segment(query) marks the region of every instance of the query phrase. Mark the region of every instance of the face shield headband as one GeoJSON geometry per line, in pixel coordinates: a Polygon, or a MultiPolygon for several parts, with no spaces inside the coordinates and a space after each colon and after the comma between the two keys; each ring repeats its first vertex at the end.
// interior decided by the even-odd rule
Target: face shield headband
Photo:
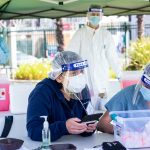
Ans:
{"type": "Polygon", "coordinates": [[[102,13],[103,11],[103,9],[95,8],[89,8],[88,12],[97,12],[102,13]]]}
{"type": "Polygon", "coordinates": [[[78,62],[74,63],[68,64],[63,64],[62,67],[62,72],[70,71],[74,71],[82,69],[89,67],[88,66],[87,60],[78,62]]]}
{"type": "Polygon", "coordinates": [[[145,86],[146,84],[146,87],[150,88],[150,77],[145,74],[143,74],[141,78],[141,80],[144,84],[145,86]]]}

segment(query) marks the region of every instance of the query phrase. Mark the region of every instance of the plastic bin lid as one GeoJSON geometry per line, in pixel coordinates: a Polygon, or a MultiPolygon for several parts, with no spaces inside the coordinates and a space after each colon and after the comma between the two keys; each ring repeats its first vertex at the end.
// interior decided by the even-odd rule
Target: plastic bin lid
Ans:
{"type": "Polygon", "coordinates": [[[118,120],[122,121],[124,120],[128,121],[126,120],[130,121],[133,121],[133,119],[136,120],[147,120],[145,119],[150,120],[150,110],[129,110],[127,111],[111,111],[109,114],[112,120],[116,120],[116,118],[118,122],[118,120]]]}

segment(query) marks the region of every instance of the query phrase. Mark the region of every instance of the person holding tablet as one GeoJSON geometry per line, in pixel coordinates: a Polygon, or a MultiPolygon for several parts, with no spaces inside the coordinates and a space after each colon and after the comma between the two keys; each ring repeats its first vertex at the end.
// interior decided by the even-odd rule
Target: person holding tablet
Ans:
{"type": "Polygon", "coordinates": [[[71,134],[79,134],[84,136],[88,136],[93,134],[96,128],[97,124],[98,123],[94,122],[87,124],[81,121],[84,116],[89,114],[87,110],[90,106],[93,95],[92,85],[91,82],[88,70],[88,65],[87,61],[82,59],[79,55],[74,52],[68,51],[64,51],[62,52],[58,52],[54,58],[52,62],[52,69],[50,73],[49,72],[49,77],[39,82],[33,90],[29,96],[29,100],[27,114],[27,123],[26,128],[27,126],[28,136],[33,140],[38,141],[42,141],[42,131],[44,119],[40,116],[48,116],[49,127],[51,134],[51,141],[54,141],[60,138],[61,136],[71,134]]]}

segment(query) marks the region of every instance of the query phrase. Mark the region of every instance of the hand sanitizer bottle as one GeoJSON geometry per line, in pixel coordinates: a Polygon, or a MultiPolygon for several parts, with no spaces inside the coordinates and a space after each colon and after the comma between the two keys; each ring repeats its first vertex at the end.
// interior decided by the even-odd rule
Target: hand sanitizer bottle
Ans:
{"type": "Polygon", "coordinates": [[[42,150],[50,150],[50,146],[49,148],[50,142],[50,135],[49,124],[47,120],[47,116],[41,116],[44,117],[45,120],[43,125],[42,134],[42,150]]]}

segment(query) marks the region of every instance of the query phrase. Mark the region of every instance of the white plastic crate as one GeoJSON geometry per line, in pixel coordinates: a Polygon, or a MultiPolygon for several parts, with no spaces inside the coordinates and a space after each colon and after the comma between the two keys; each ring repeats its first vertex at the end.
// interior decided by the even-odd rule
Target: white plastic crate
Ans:
{"type": "Polygon", "coordinates": [[[114,139],[120,142],[127,148],[145,148],[150,147],[150,110],[135,110],[131,111],[116,111],[110,112],[110,114],[113,120],[114,130],[114,139]]]}

